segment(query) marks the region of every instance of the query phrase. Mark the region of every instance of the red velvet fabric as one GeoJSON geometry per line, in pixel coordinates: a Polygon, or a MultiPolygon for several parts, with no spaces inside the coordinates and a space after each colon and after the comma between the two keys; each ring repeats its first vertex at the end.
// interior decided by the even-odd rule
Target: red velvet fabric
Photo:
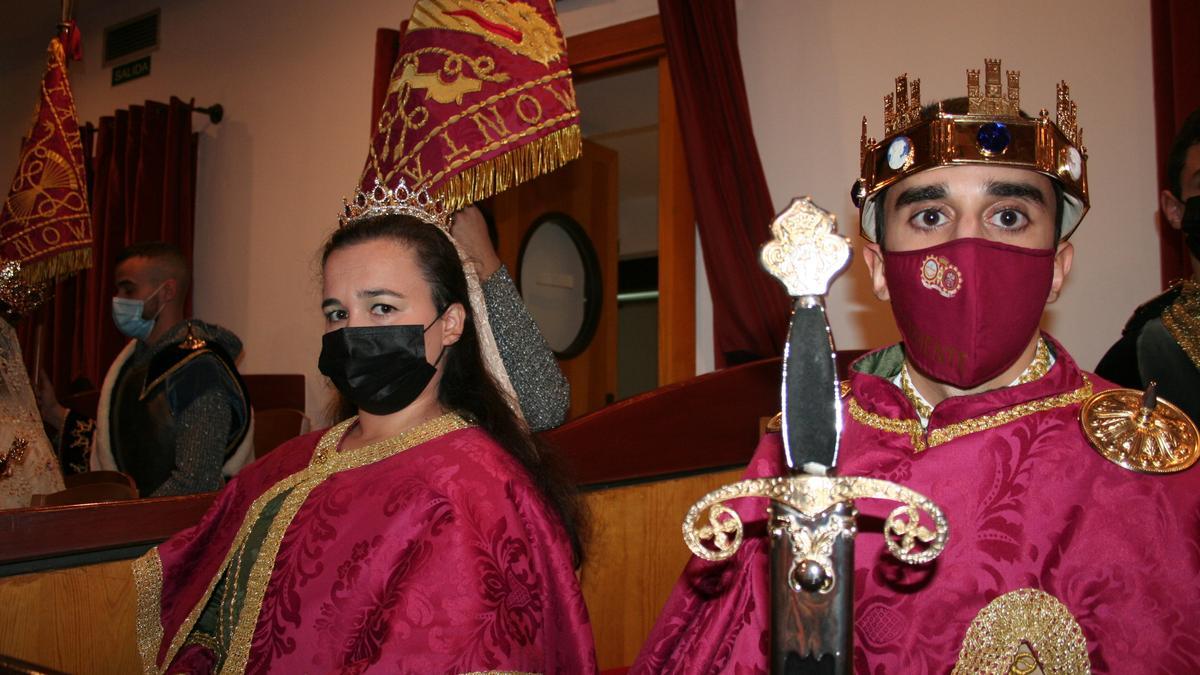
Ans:
{"type": "Polygon", "coordinates": [[[85,158],[90,158],[91,211],[95,237],[92,269],[57,284],[55,297],[22,322],[20,329],[23,353],[33,360],[36,325],[44,325],[43,364],[61,398],[68,394],[70,382],[84,376],[96,387],[126,340],[116,330],[111,318],[111,299],[114,295],[114,258],[123,247],[139,241],[160,240],[179,245],[190,262],[192,256],[195,196],[197,135],[191,131],[190,105],[172,96],[169,104],[152,101],[101,118],[97,130],[84,132],[85,158]]]}
{"type": "Polygon", "coordinates": [[[715,354],[718,367],[782,354],[791,309],[783,286],[761,268],[758,249],[770,238],[769,227],[775,214],[754,139],[738,48],[734,0],[658,0],[706,269],[712,296],[715,354]]]}
{"type": "MultiPolygon", "coordinates": [[[[1155,92],[1155,115],[1160,189],[1167,189],[1169,184],[1165,165],[1175,133],[1189,113],[1200,107],[1200,50],[1196,49],[1200,41],[1200,4],[1192,0],[1152,0],[1152,34],[1155,92]]],[[[1161,279],[1164,289],[1173,281],[1191,275],[1191,267],[1189,253],[1181,234],[1160,218],[1160,235],[1161,279]]]]}
{"type": "Polygon", "coordinates": [[[385,28],[378,28],[376,34],[374,69],[372,88],[370,138],[374,135],[387,93],[392,71],[400,50],[400,44],[407,22],[401,24],[400,30],[385,28]]]}

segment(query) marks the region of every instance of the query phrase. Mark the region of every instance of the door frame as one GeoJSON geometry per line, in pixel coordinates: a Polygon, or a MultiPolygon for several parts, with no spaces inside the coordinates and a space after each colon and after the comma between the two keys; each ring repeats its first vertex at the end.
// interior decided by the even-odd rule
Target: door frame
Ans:
{"type": "Polygon", "coordinates": [[[573,36],[567,38],[569,58],[574,80],[583,81],[633,68],[658,64],[659,177],[658,200],[658,386],[671,384],[694,376],[696,359],[695,336],[695,222],[688,170],[675,104],[675,98],[660,17],[656,15],[573,36]]]}

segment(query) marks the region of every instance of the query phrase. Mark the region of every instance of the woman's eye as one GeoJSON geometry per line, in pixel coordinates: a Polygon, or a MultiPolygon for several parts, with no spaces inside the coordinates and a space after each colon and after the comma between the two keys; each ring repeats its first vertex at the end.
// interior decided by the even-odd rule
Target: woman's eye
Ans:
{"type": "Polygon", "coordinates": [[[988,224],[1004,229],[1019,229],[1028,224],[1029,220],[1027,216],[1019,210],[1013,209],[1002,209],[993,214],[988,220],[988,224]]]}
{"type": "Polygon", "coordinates": [[[372,306],[371,310],[372,314],[383,316],[391,313],[396,310],[393,306],[381,303],[379,303],[372,306]]]}
{"type": "Polygon", "coordinates": [[[335,323],[345,321],[348,317],[348,313],[343,309],[336,309],[325,312],[325,316],[328,323],[335,323]]]}
{"type": "Polygon", "coordinates": [[[948,222],[948,218],[940,210],[931,208],[923,210],[917,213],[912,217],[911,221],[915,226],[923,228],[931,228],[943,225],[948,222]]]}

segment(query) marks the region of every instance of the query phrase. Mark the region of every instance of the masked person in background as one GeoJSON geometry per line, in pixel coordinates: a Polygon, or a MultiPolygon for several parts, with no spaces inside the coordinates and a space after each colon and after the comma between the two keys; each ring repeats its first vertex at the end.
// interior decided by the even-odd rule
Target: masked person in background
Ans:
{"type": "Polygon", "coordinates": [[[130,340],[107,372],[101,390],[96,421],[86,419],[59,404],[45,377],[38,395],[44,421],[57,431],[64,469],[73,473],[82,470],[117,470],[132,475],[142,497],[180,495],[216,490],[252,457],[251,411],[246,389],[234,363],[243,346],[235,334],[219,326],[184,317],[184,307],[190,282],[190,269],[179,248],[166,243],[154,242],[131,245],[117,256],[112,316],[118,330],[130,340]]]}
{"type": "Polygon", "coordinates": [[[515,399],[491,370],[503,366],[496,352],[483,348],[483,308],[474,306],[463,264],[449,236],[449,216],[402,187],[379,205],[355,211],[325,246],[322,259],[325,329],[318,364],[357,413],[328,429],[296,438],[244,469],[199,523],[151,551],[133,565],[141,609],[138,640],[146,670],[180,672],[488,672],[595,673],[591,630],[575,570],[582,560],[582,512],[578,496],[559,468],[555,456],[537,440],[518,416],[515,399]]]}
{"type": "Polygon", "coordinates": [[[1200,421],[1200,108],[1189,115],[1177,133],[1169,153],[1166,167],[1169,188],[1160,192],[1160,211],[1171,228],[1183,231],[1185,243],[1190,253],[1192,277],[1174,282],[1167,291],[1137,308],[1122,331],[1122,336],[1108,351],[1097,366],[1098,374],[1126,387],[1144,388],[1154,381],[1159,394],[1188,413],[1194,421],[1200,421]]]}
{"type": "MultiPolygon", "coordinates": [[[[861,134],[862,174],[852,193],[861,213],[864,254],[876,296],[889,304],[904,342],[869,353],[853,363],[842,389],[838,475],[883,478],[921,493],[940,506],[950,524],[947,545],[935,561],[910,567],[887,555],[882,527],[895,503],[861,498],[854,555],[853,671],[864,673],[1120,672],[1127,673],[1198,672],[1200,650],[1193,623],[1200,614],[1200,471],[1196,471],[1196,429],[1177,411],[1169,424],[1139,427],[1141,397],[1114,398],[1111,384],[1080,369],[1063,345],[1038,329],[1045,305],[1057,299],[1072,265],[1071,237],[1088,207],[1085,158],[1065,84],[1059,89],[1057,121],[1020,113],[1017,74],[1009,71],[1005,96],[999,61],[988,60],[983,84],[978,70],[968,71],[968,97],[924,108],[904,76],[885,100],[885,134],[879,142],[861,134]],[[1153,442],[1132,448],[1106,437],[1093,446],[1088,435],[1099,428],[1149,434],[1153,442]]],[[[747,538],[733,557],[720,564],[691,559],[633,669],[633,673],[762,672],[769,662],[771,597],[764,499],[737,501],[747,538]]],[[[784,475],[781,435],[764,435],[747,471],[747,478],[784,475]]]]}

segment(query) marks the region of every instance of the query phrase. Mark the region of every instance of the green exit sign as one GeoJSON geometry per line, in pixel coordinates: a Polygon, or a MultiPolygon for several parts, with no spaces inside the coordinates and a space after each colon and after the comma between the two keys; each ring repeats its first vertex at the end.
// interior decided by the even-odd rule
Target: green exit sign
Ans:
{"type": "Polygon", "coordinates": [[[149,55],[134,61],[114,67],[112,71],[112,86],[114,86],[149,75],[151,70],[151,58],[149,55]]]}

